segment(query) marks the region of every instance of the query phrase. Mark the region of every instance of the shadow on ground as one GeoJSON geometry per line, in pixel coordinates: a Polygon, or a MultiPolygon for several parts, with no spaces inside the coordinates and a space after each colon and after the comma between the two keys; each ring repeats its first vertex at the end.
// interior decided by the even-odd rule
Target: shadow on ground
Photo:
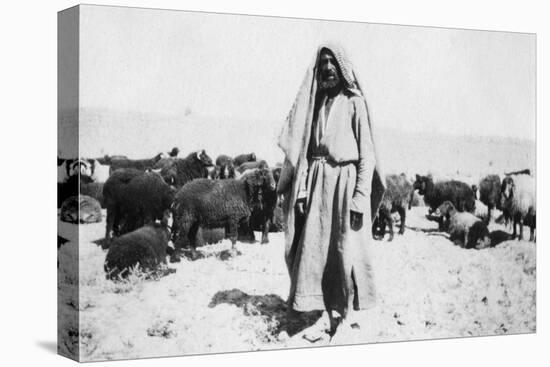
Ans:
{"type": "Polygon", "coordinates": [[[313,325],[322,317],[322,311],[300,312],[291,312],[292,316],[288,316],[286,303],[282,298],[277,295],[271,294],[261,296],[255,295],[249,295],[238,289],[218,291],[212,299],[209,305],[212,308],[220,304],[231,304],[241,308],[246,316],[250,316],[260,314],[276,321],[278,326],[276,333],[280,333],[282,331],[286,331],[289,336],[295,335],[313,325]]]}
{"type": "Polygon", "coordinates": [[[38,341],[37,340],[36,345],[50,353],[57,354],[57,343],[54,341],[38,341]]]}
{"type": "Polygon", "coordinates": [[[438,233],[442,235],[445,233],[436,228],[428,228],[414,227],[406,226],[406,228],[412,231],[416,232],[420,232],[437,235],[438,233]]]}

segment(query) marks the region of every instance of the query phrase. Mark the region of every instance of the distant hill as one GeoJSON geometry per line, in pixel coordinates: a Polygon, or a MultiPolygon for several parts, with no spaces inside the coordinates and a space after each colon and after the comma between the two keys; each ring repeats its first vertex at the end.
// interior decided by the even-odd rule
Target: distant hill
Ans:
{"type": "MultiPolygon", "coordinates": [[[[276,141],[282,121],[256,121],[226,118],[199,117],[192,114],[181,116],[157,115],[94,109],[80,109],[80,151],[82,156],[96,157],[106,154],[122,154],[137,158],[151,157],[162,151],[167,151],[176,146],[180,148],[182,156],[199,149],[205,149],[213,159],[220,154],[236,155],[241,153],[254,152],[272,164],[283,161],[283,154],[277,146],[276,141]]],[[[411,176],[417,173],[431,173],[442,176],[477,177],[489,173],[498,173],[526,168],[535,169],[535,158],[536,150],[534,142],[512,138],[460,136],[435,134],[426,132],[409,132],[380,128],[376,129],[375,141],[381,162],[386,173],[397,173],[404,172],[411,176]]]]}

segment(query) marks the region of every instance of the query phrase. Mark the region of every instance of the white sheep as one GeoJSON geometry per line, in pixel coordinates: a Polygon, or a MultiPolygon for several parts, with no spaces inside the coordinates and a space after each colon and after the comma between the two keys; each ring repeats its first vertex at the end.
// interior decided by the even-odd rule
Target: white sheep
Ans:
{"type": "Polygon", "coordinates": [[[105,183],[109,177],[110,167],[109,165],[104,165],[100,163],[96,158],[93,162],[92,168],[93,172],[91,177],[94,182],[103,183],[105,183]]]}
{"type": "Polygon", "coordinates": [[[490,215],[488,207],[481,201],[477,199],[476,198],[475,204],[475,208],[474,215],[479,218],[483,220],[487,223],[490,221],[490,215]]]}
{"type": "Polygon", "coordinates": [[[459,212],[450,201],[446,201],[439,206],[437,210],[443,217],[447,219],[446,231],[450,234],[450,240],[460,247],[482,249],[490,246],[491,242],[488,229],[485,223],[473,214],[468,212],[459,212]]]}
{"type": "Polygon", "coordinates": [[[509,175],[502,180],[500,203],[502,208],[506,210],[513,221],[513,231],[512,235],[515,239],[517,235],[517,230],[516,225],[519,224],[519,240],[523,240],[523,224],[530,226],[530,241],[535,241],[536,215],[536,183],[534,178],[528,174],[509,175]]]}

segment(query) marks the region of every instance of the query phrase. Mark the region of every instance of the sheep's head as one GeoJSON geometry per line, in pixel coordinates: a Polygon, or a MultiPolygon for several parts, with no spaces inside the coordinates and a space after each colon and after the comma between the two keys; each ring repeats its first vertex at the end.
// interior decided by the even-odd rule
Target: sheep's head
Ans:
{"type": "Polygon", "coordinates": [[[431,177],[429,176],[422,176],[417,174],[416,176],[416,180],[413,184],[413,190],[418,190],[419,194],[421,195],[425,195],[427,185],[430,180],[431,182],[431,177]]]}
{"type": "Polygon", "coordinates": [[[162,153],[159,153],[152,158],[152,160],[155,164],[156,163],[162,159],[163,158],[167,158],[165,157],[164,157],[164,153],[160,152],[162,153]]]}
{"type": "Polygon", "coordinates": [[[202,150],[200,150],[195,153],[197,160],[201,162],[204,165],[202,166],[209,167],[214,166],[214,164],[210,156],[209,157],[203,148],[202,150]]]}
{"type": "Polygon", "coordinates": [[[440,215],[445,217],[450,215],[451,214],[456,210],[453,204],[449,201],[446,201],[440,205],[437,209],[436,212],[438,212],[440,215]]]}
{"type": "Polygon", "coordinates": [[[504,178],[501,185],[500,202],[501,207],[504,207],[506,202],[512,198],[513,196],[514,186],[515,186],[513,178],[508,176],[504,178]]]}
{"type": "Polygon", "coordinates": [[[168,185],[172,186],[176,186],[177,180],[177,168],[175,167],[170,167],[168,168],[163,168],[161,171],[161,175],[164,180],[168,185]]]}
{"type": "Polygon", "coordinates": [[[89,161],[85,159],[80,158],[72,162],[69,167],[69,176],[77,175],[79,174],[82,176],[92,176],[93,172],[92,171],[92,163],[89,161]]]}
{"type": "Polygon", "coordinates": [[[263,206],[263,198],[266,192],[274,192],[276,188],[276,184],[272,174],[271,169],[265,168],[263,169],[257,169],[245,175],[244,179],[246,183],[247,193],[250,203],[258,204],[262,208],[263,206]]]}
{"type": "Polygon", "coordinates": [[[171,157],[177,157],[179,153],[179,148],[175,147],[167,154],[171,157]]]}

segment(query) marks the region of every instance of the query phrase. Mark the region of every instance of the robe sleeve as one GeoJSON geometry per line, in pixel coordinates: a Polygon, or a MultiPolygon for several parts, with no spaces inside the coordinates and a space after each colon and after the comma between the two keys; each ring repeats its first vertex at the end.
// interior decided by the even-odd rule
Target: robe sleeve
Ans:
{"type": "Polygon", "coordinates": [[[366,105],[360,96],[352,98],[353,111],[352,122],[358,148],[358,153],[357,174],[356,183],[350,209],[356,212],[363,213],[367,212],[370,213],[370,197],[373,173],[375,165],[375,158],[371,132],[366,105]]]}

